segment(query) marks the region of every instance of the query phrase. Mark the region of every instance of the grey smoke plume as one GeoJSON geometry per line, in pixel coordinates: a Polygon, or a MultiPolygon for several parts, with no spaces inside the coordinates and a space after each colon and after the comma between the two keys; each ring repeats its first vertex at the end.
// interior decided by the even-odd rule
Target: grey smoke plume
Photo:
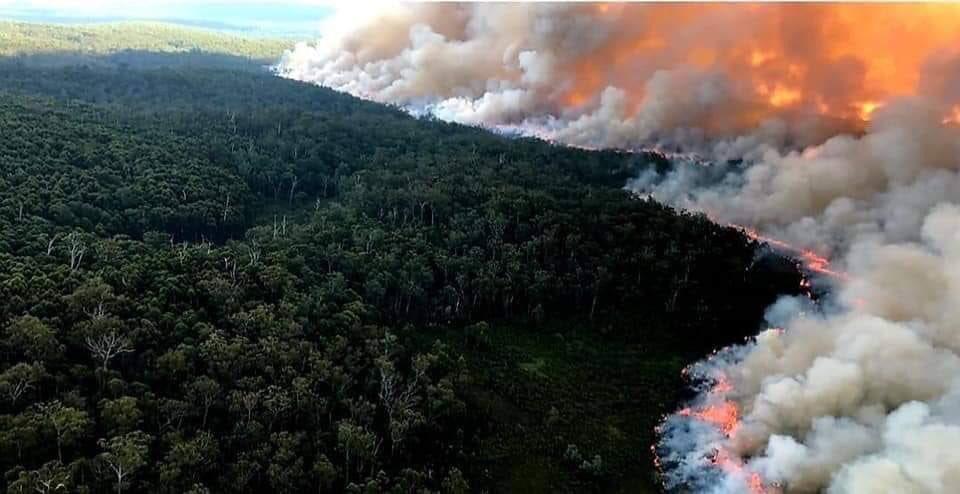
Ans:
{"type": "Polygon", "coordinates": [[[696,486],[714,466],[717,450],[738,460],[716,492],[947,493],[960,481],[960,455],[953,451],[960,436],[960,310],[955,302],[960,293],[960,128],[943,124],[934,104],[915,99],[892,103],[878,113],[864,136],[838,136],[802,151],[782,153],[769,148],[734,179],[692,190],[682,188],[698,173],[675,173],[653,191],[654,196],[670,196],[690,207],[706,210],[723,221],[754,225],[767,233],[809,247],[831,250],[850,277],[837,285],[837,307],[819,311],[784,301],[771,310],[770,320],[784,329],[764,331],[751,343],[725,351],[695,368],[694,372],[709,381],[723,375],[724,389],[707,388],[693,410],[711,410],[732,404],[738,412],[736,429],[729,434],[688,434],[689,416],[669,417],[662,430],[668,486],[696,486]],[[762,478],[763,488],[750,483],[762,478]]]}
{"type": "Polygon", "coordinates": [[[695,152],[708,161],[693,160],[662,177],[651,171],[626,186],[673,204],[706,212],[718,221],[754,227],[766,235],[829,255],[848,276],[836,281],[835,302],[818,308],[803,300],[784,299],[770,309],[768,318],[774,327],[747,344],[726,349],[689,370],[704,388],[689,408],[665,419],[660,446],[667,487],[686,492],[889,493],[949,493],[960,484],[960,276],[960,58],[960,10],[952,6],[787,5],[407,4],[334,21],[331,34],[315,43],[302,43],[283,57],[277,73],[457,122],[514,129],[579,146],[632,148],[651,146],[695,152]]]}
{"type": "Polygon", "coordinates": [[[854,239],[875,235],[885,243],[917,240],[926,215],[935,205],[960,199],[960,177],[956,174],[960,163],[960,145],[956,125],[944,125],[941,107],[928,99],[913,98],[894,101],[875,112],[865,134],[858,136],[843,134],[831,138],[822,144],[797,151],[782,151],[769,146],[760,146],[740,155],[745,156],[749,165],[743,173],[727,175],[725,184],[713,182],[705,187],[697,183],[708,170],[681,166],[665,177],[653,176],[640,177],[627,186],[639,192],[650,191],[661,200],[705,211],[714,217],[735,224],[748,225],[799,246],[842,255],[854,239]]]}

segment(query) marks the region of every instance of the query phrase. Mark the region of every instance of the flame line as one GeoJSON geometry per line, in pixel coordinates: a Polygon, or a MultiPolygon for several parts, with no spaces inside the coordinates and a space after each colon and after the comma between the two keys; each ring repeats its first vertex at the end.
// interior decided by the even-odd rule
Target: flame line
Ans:
{"type": "Polygon", "coordinates": [[[818,274],[824,275],[839,281],[845,281],[849,279],[848,273],[831,268],[830,260],[811,250],[799,248],[781,240],[761,234],[755,229],[734,224],[727,225],[738,230],[748,237],[754,240],[765,243],[777,250],[787,252],[798,259],[806,269],[818,274]]]}
{"type": "MultiPolygon", "coordinates": [[[[727,442],[735,437],[741,425],[740,409],[735,401],[728,397],[734,390],[734,385],[725,374],[719,372],[708,378],[708,382],[712,382],[711,388],[704,395],[700,405],[682,408],[672,415],[707,424],[727,440],[713,445],[713,450],[704,459],[711,468],[716,468],[728,475],[740,480],[749,494],[776,494],[783,491],[780,485],[766,482],[758,472],[752,471],[743,458],[730,451],[727,442]]],[[[840,281],[848,280],[847,273],[832,268],[829,259],[810,250],[799,248],[781,240],[763,235],[753,228],[732,224],[727,224],[753,240],[764,243],[777,250],[788,253],[810,271],[840,281]]],[[[654,464],[658,471],[663,472],[663,464],[654,445],[654,464]]],[[[801,281],[801,287],[809,289],[810,281],[806,278],[801,281]]],[[[685,368],[682,373],[686,378],[691,369],[685,368]]],[[[771,330],[782,332],[782,328],[771,328],[771,330]]]]}

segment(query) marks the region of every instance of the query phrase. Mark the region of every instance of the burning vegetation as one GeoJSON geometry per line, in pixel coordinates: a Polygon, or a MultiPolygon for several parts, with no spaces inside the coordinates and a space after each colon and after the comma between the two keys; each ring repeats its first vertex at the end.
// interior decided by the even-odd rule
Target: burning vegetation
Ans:
{"type": "Polygon", "coordinates": [[[960,207],[960,69],[960,8],[956,5],[820,5],[430,4],[380,11],[349,24],[317,43],[297,45],[277,66],[278,73],[454,121],[526,133],[581,147],[657,148],[672,156],[694,153],[710,166],[677,166],[636,177],[626,187],[677,207],[709,212],[720,224],[745,225],[745,234],[796,257],[812,275],[801,283],[807,292],[816,279],[826,279],[836,287],[825,297],[786,297],[768,309],[772,329],[689,368],[698,396],[688,408],[666,418],[657,447],[666,487],[687,492],[783,492],[796,493],[950,492],[960,471],[954,445],[960,440],[960,319],[954,303],[960,292],[960,207]],[[738,162],[736,171],[720,164],[738,162]]]}
{"type": "MultiPolygon", "coordinates": [[[[679,410],[665,420],[657,429],[658,436],[670,436],[678,427],[693,428],[705,426],[711,430],[700,436],[713,438],[705,451],[699,449],[701,468],[719,472],[734,491],[741,490],[750,494],[779,494],[783,492],[778,482],[766,482],[760,472],[749,466],[744,458],[730,449],[736,441],[736,436],[741,425],[741,406],[735,399],[737,394],[733,383],[722,367],[710,368],[705,376],[703,369],[696,366],[684,368],[683,374],[686,379],[703,389],[694,403],[679,410]]],[[[848,279],[846,273],[833,269],[828,259],[809,250],[798,248],[788,243],[762,235],[752,229],[730,224],[748,237],[766,244],[785,255],[795,257],[800,267],[816,277],[826,277],[832,281],[842,281],[848,279]]],[[[812,299],[813,295],[810,278],[803,277],[800,284],[800,292],[812,299]]],[[[662,476],[665,462],[661,459],[658,446],[653,446],[655,465],[662,476]]],[[[669,476],[664,488],[668,490],[697,487],[669,480],[669,476]]],[[[784,335],[784,328],[772,327],[766,331],[775,337],[784,335]]],[[[676,448],[668,444],[664,449],[676,448]]],[[[696,481],[702,481],[703,476],[698,476],[696,481]]]]}

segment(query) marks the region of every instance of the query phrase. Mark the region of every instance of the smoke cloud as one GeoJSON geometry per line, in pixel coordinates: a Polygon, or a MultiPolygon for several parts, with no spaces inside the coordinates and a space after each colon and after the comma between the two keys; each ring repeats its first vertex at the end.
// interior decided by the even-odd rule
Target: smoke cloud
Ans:
{"type": "Polygon", "coordinates": [[[665,176],[641,176],[629,186],[676,204],[706,212],[720,221],[751,226],[770,236],[832,256],[846,274],[836,279],[835,300],[814,308],[810,303],[787,298],[770,309],[768,321],[779,328],[765,331],[749,344],[727,349],[690,370],[704,389],[692,407],[666,419],[660,433],[666,484],[669,488],[709,492],[868,493],[948,493],[960,479],[960,457],[954,449],[960,434],[960,311],[955,304],[960,290],[960,128],[945,117],[942,97],[897,98],[875,112],[862,135],[837,135],[818,145],[790,152],[763,145],[747,154],[746,164],[736,170],[698,165],[679,167],[665,176]],[[721,179],[704,180],[707,171],[721,179]]]}
{"type": "Polygon", "coordinates": [[[816,304],[806,299],[783,299],[767,311],[771,328],[745,344],[728,348],[687,370],[701,394],[690,406],[664,419],[658,451],[667,488],[681,492],[748,493],[947,493],[960,485],[960,288],[960,14],[956,5],[857,5],[413,4],[373,12],[357,21],[335,20],[336,31],[316,43],[297,45],[276,67],[280,74],[462,123],[515,129],[576,146],[662,149],[696,153],[701,159],[682,161],[664,176],[650,170],[627,184],[630,189],[682,207],[703,211],[719,222],[749,226],[767,236],[831,257],[838,272],[830,301],[816,304]]]}
{"type": "Polygon", "coordinates": [[[960,102],[956,52],[960,14],[958,6],[850,5],[442,4],[407,4],[373,8],[364,5],[331,17],[319,42],[299,44],[285,55],[276,70],[282,75],[331,87],[357,96],[433,114],[447,120],[492,127],[507,126],[569,144],[593,147],[681,147],[687,150],[710,150],[719,141],[734,140],[738,151],[764,143],[777,147],[799,148],[818,143],[841,131],[859,131],[870,113],[892,97],[914,94],[919,86],[953,103],[960,102]]]}
{"type": "Polygon", "coordinates": [[[855,240],[847,256],[850,280],[838,288],[840,309],[814,311],[805,303],[782,301],[778,310],[794,311],[781,329],[764,331],[751,343],[726,350],[693,368],[693,374],[709,386],[689,411],[668,418],[662,429],[667,486],[717,492],[865,493],[888,492],[947,493],[960,479],[960,457],[955,447],[960,436],[960,312],[955,303],[960,292],[960,207],[944,202],[930,209],[918,227],[916,242],[885,244],[873,237],[855,240]],[[723,467],[724,487],[704,488],[718,466],[718,452],[736,464],[723,467]],[[728,424],[718,427],[715,410],[736,409],[728,424]],[[689,434],[694,428],[707,429],[705,433],[689,434]],[[716,385],[720,375],[724,386],[716,385]]]}

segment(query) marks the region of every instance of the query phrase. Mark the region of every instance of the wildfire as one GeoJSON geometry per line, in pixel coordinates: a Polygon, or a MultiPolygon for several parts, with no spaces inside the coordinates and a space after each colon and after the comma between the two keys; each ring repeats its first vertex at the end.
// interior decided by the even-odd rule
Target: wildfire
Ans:
{"type": "Polygon", "coordinates": [[[739,421],[737,408],[732,402],[726,401],[718,405],[708,406],[701,410],[693,410],[686,408],[678,412],[682,416],[692,417],[715,426],[719,430],[728,436],[732,435],[735,431],[739,421]]]}
{"type": "Polygon", "coordinates": [[[835,270],[831,267],[829,259],[808,249],[802,249],[780,240],[763,235],[751,228],[730,224],[729,226],[741,230],[745,235],[754,240],[768,244],[779,250],[789,253],[798,257],[806,269],[818,274],[824,275],[837,280],[846,280],[849,276],[844,272],[835,270]]]}
{"type": "MultiPolygon", "coordinates": [[[[685,408],[679,411],[677,415],[708,424],[728,439],[734,436],[740,424],[740,414],[739,409],[735,402],[726,398],[727,394],[733,391],[733,384],[725,375],[721,374],[716,377],[713,385],[706,395],[708,404],[694,408],[685,408]]],[[[731,476],[740,479],[751,494],[773,494],[775,487],[768,487],[764,482],[760,474],[749,470],[742,458],[732,453],[723,444],[718,444],[708,459],[710,464],[731,476]]],[[[659,467],[659,457],[655,460],[659,467]]]]}
{"type": "Polygon", "coordinates": [[[759,93],[764,95],[768,95],[768,102],[773,106],[779,108],[789,106],[794,104],[802,99],[802,93],[798,90],[781,86],[776,86],[771,92],[764,85],[757,89],[759,93]]]}
{"type": "Polygon", "coordinates": [[[724,72],[735,86],[745,90],[739,97],[759,102],[761,107],[752,109],[761,116],[792,108],[853,121],[869,121],[874,111],[892,98],[915,93],[925,61],[937,51],[956,47],[960,41],[960,8],[956,5],[876,5],[850,4],[798,5],[621,5],[615,9],[609,4],[595,4],[592,10],[619,33],[595,47],[572,66],[572,82],[560,101],[579,100],[568,95],[572,93],[595,94],[610,84],[623,88],[633,101],[641,101],[647,89],[645,83],[657,71],[683,65],[724,72]],[[699,22],[739,25],[735,35],[721,37],[683,38],[673,33],[716,29],[711,23],[697,28],[699,22]]]}
{"type": "MultiPolygon", "coordinates": [[[[676,416],[706,424],[722,435],[726,440],[717,442],[713,447],[713,451],[706,459],[712,467],[719,469],[728,476],[737,479],[750,494],[777,494],[781,492],[780,486],[766,483],[759,473],[751,470],[743,458],[731,451],[728,445],[741,426],[741,413],[738,404],[728,396],[734,391],[734,384],[725,374],[719,372],[712,375],[713,384],[703,397],[700,405],[684,408],[677,412],[676,416]]],[[[733,225],[729,225],[742,231],[749,237],[796,256],[811,271],[837,279],[843,280],[847,277],[846,273],[832,269],[828,259],[812,251],[798,248],[780,240],[764,236],[754,229],[733,225]]],[[[806,278],[801,281],[801,287],[810,288],[810,281],[806,278]]],[[[770,328],[770,330],[782,335],[784,328],[770,328]]],[[[655,463],[659,469],[661,465],[660,459],[655,455],[655,463]]],[[[686,378],[690,373],[690,369],[684,369],[683,373],[686,378]]]]}
{"type": "Polygon", "coordinates": [[[733,390],[733,385],[725,375],[719,375],[708,394],[712,397],[720,397],[719,403],[707,405],[698,409],[686,408],[679,411],[678,415],[694,418],[713,426],[727,437],[732,437],[739,424],[739,410],[733,401],[725,399],[725,396],[733,390]]]}
{"type": "Polygon", "coordinates": [[[741,459],[731,454],[726,449],[718,449],[712,459],[712,463],[729,474],[740,478],[744,478],[744,482],[751,494],[771,494],[759,473],[747,471],[741,459]]]}
{"type": "Polygon", "coordinates": [[[879,108],[883,106],[883,104],[879,102],[872,101],[862,102],[863,103],[856,104],[857,110],[858,115],[860,119],[865,121],[869,121],[874,111],[879,108]]]}
{"type": "Polygon", "coordinates": [[[757,67],[761,65],[774,58],[775,54],[769,51],[755,50],[750,53],[750,65],[753,67],[757,67]]]}

